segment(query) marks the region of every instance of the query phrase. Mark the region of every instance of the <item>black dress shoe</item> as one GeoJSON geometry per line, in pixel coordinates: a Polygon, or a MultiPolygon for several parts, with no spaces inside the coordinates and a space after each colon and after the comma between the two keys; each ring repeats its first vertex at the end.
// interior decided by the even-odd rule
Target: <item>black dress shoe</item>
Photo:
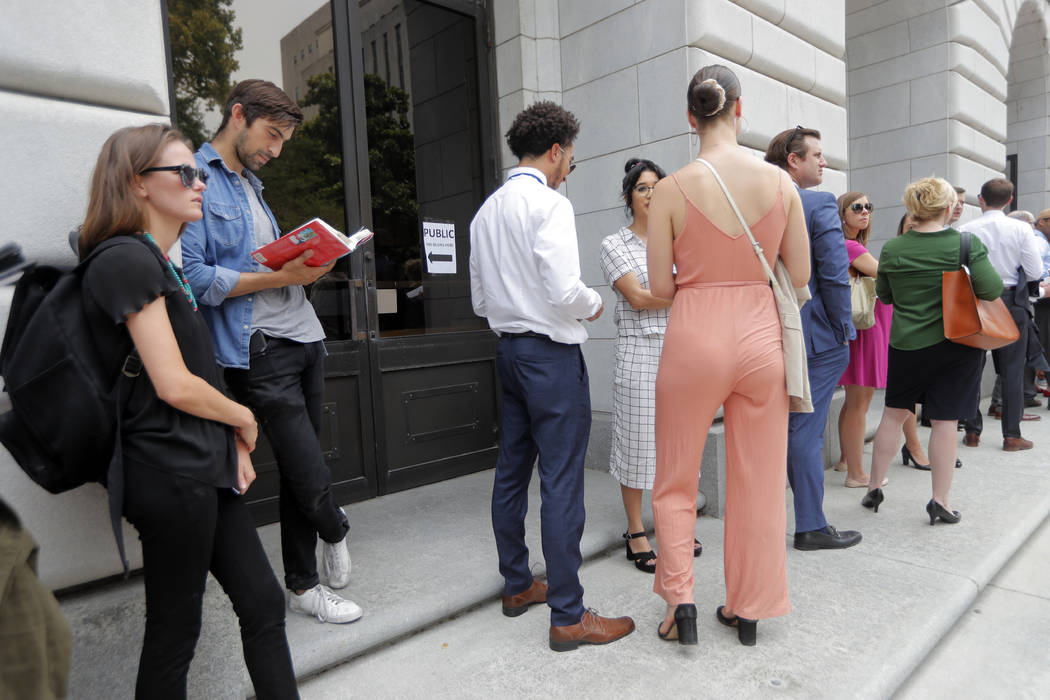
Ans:
{"type": "Polygon", "coordinates": [[[860,542],[863,536],[857,531],[837,531],[832,525],[827,525],[824,529],[798,533],[794,534],[794,548],[799,550],[808,551],[823,549],[841,549],[851,547],[860,542]]]}

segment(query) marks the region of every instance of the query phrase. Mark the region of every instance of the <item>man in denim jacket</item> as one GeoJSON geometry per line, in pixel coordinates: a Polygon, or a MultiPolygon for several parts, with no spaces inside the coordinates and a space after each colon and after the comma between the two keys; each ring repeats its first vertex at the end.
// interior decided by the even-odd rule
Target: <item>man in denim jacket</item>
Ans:
{"type": "Polygon", "coordinates": [[[203,202],[203,219],[187,225],[181,238],[184,270],[213,336],[218,363],[226,368],[225,379],[236,399],[252,408],[274,451],[280,475],[280,512],[282,553],[291,610],[317,616],[322,621],[345,623],[358,619],[362,613],[358,606],[329,590],[349,584],[348,520],[331,493],[331,477],[320,446],[320,417],[322,412],[324,332],[302,288],[326,274],[333,266],[307,267],[310,250],[275,272],[261,266],[249,253],[279,236],[278,224],[262,197],[263,185],[253,173],[279,154],[303,119],[300,109],[283,91],[265,80],[245,80],[235,86],[224,107],[223,120],[214,139],[196,151],[196,164],[210,174],[203,202]],[[329,587],[320,585],[315,552],[318,535],[322,538],[329,587]]]}

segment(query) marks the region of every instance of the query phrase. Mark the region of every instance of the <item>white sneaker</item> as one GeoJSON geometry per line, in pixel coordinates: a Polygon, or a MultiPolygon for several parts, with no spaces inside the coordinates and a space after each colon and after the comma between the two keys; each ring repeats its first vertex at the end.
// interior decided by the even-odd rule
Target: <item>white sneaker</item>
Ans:
{"type": "Polygon", "coordinates": [[[319,584],[297,596],[294,591],[290,591],[288,606],[291,611],[316,616],[319,621],[335,623],[350,623],[360,618],[363,613],[362,609],[355,603],[339,596],[323,585],[319,584]]]}
{"type": "MultiPolygon", "coordinates": [[[[329,586],[334,589],[341,589],[347,586],[349,582],[351,569],[351,561],[348,546],[349,530],[346,535],[339,543],[331,544],[323,541],[323,563],[329,586]]],[[[343,508],[339,510],[345,514],[343,508]]]]}

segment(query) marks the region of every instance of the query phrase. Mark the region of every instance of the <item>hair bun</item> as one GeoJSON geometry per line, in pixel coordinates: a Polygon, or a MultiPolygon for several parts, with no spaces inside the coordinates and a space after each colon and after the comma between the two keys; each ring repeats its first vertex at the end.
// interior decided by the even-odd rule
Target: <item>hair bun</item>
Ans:
{"type": "Polygon", "coordinates": [[[643,159],[635,157],[627,160],[623,170],[627,173],[640,164],[643,163],[643,159]]]}

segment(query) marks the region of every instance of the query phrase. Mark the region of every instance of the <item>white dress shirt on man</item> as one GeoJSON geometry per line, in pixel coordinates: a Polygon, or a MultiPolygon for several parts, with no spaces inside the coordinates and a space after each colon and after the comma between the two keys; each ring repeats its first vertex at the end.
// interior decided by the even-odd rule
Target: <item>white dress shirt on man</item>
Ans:
{"type": "Polygon", "coordinates": [[[507,181],[483,203],[470,225],[471,254],[469,263],[472,301],[475,313],[488,319],[490,327],[498,333],[533,332],[543,334],[560,343],[581,344],[589,337],[580,321],[596,314],[602,306],[601,296],[581,282],[578,245],[573,208],[568,199],[548,186],[543,172],[529,167],[517,167],[510,170],[507,181]]]}
{"type": "Polygon", "coordinates": [[[1005,286],[1015,286],[1017,282],[1016,267],[1021,264],[1028,281],[1040,280],[1043,275],[1042,261],[1032,235],[1032,227],[1023,221],[1007,217],[1002,210],[989,210],[979,217],[959,227],[959,231],[967,231],[978,236],[987,248],[989,261],[1000,276],[1005,286]]]}

